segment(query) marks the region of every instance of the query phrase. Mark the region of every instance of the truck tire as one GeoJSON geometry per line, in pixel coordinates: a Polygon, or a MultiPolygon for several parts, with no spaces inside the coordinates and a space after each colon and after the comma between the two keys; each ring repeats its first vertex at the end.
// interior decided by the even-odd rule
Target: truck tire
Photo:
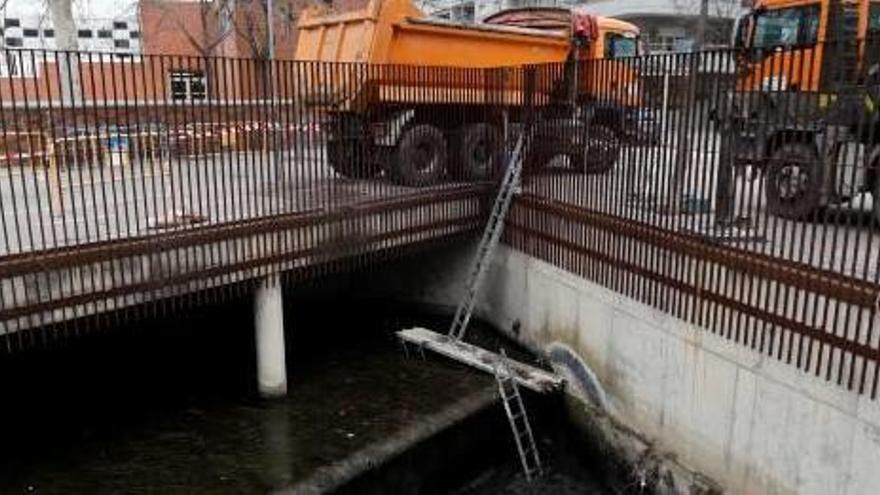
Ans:
{"type": "Polygon", "coordinates": [[[332,139],[327,142],[326,148],[330,165],[336,172],[345,177],[356,179],[367,179],[375,177],[381,172],[381,168],[373,159],[369,145],[361,141],[332,139]]]}
{"type": "Polygon", "coordinates": [[[426,186],[438,183],[443,177],[446,171],[447,155],[446,141],[441,130],[434,126],[421,123],[410,128],[404,132],[394,150],[390,171],[392,177],[397,183],[408,186],[426,186]]]}
{"type": "Polygon", "coordinates": [[[577,150],[569,153],[569,162],[571,167],[586,174],[602,174],[611,170],[618,161],[621,147],[621,138],[614,130],[607,126],[599,124],[590,124],[586,127],[585,134],[580,138],[585,142],[577,150]]]}
{"type": "Polygon", "coordinates": [[[501,169],[499,153],[502,145],[501,133],[496,127],[486,123],[477,123],[464,126],[456,131],[451,142],[450,155],[452,159],[450,171],[455,178],[464,181],[484,181],[491,180],[501,169]]]}
{"type": "Polygon", "coordinates": [[[381,171],[381,167],[374,158],[374,149],[369,140],[363,121],[355,116],[345,115],[339,118],[334,134],[327,142],[326,147],[329,164],[336,172],[345,177],[357,179],[366,179],[376,177],[381,171]]]}
{"type": "Polygon", "coordinates": [[[529,173],[535,173],[547,168],[551,161],[559,155],[569,155],[578,148],[575,144],[577,140],[576,135],[578,128],[570,119],[552,119],[538,123],[527,153],[525,168],[529,173]]]}
{"type": "Polygon", "coordinates": [[[823,206],[823,187],[824,179],[823,168],[820,157],[812,144],[805,142],[789,142],[777,147],[771,154],[771,159],[766,169],[765,192],[768,211],[783,218],[796,219],[804,219],[813,215],[823,206]]]}

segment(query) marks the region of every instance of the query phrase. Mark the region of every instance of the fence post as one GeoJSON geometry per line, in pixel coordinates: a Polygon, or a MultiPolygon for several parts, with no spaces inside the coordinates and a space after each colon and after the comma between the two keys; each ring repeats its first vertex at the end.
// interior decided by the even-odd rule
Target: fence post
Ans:
{"type": "Polygon", "coordinates": [[[736,137],[737,127],[730,97],[724,99],[718,117],[721,124],[721,137],[715,193],[715,227],[726,227],[731,225],[733,221],[734,200],[733,173],[736,150],[736,137]]]}
{"type": "Polygon", "coordinates": [[[49,171],[49,175],[48,184],[50,193],[51,205],[51,211],[53,216],[59,216],[63,215],[63,195],[60,176],[60,171],[58,167],[54,141],[51,132],[43,131],[41,136],[44,143],[43,149],[45,150],[49,171]]]}
{"type": "Polygon", "coordinates": [[[684,103],[677,119],[676,142],[672,175],[667,186],[667,195],[663,209],[663,213],[673,215],[681,213],[687,171],[693,159],[691,145],[691,129],[697,110],[697,87],[699,80],[699,73],[701,65],[701,52],[691,52],[688,57],[690,63],[686,65],[688,73],[686,78],[687,84],[684,103]]]}

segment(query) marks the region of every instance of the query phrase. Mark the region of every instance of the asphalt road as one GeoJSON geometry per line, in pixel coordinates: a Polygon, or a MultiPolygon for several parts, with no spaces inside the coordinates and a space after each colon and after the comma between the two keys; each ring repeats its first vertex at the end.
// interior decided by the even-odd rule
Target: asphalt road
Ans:
{"type": "MultiPolygon", "coordinates": [[[[7,168],[0,171],[0,255],[153,233],[194,225],[229,222],[273,214],[325,210],[417,191],[390,183],[385,177],[369,180],[346,179],[332,172],[322,149],[317,147],[295,152],[285,152],[272,156],[261,153],[228,153],[173,159],[163,163],[145,161],[101,167],[82,167],[64,170],[54,177],[47,169],[7,168]]],[[[677,160],[677,144],[625,147],[613,170],[601,175],[575,174],[563,159],[557,159],[548,170],[525,178],[523,190],[602,212],[672,230],[699,233],[716,242],[727,242],[741,248],[842,273],[864,280],[878,281],[880,231],[871,216],[872,198],[867,193],[810,221],[785,220],[767,213],[763,191],[763,176],[742,170],[736,176],[735,213],[738,229],[715,229],[714,185],[718,159],[717,137],[695,136],[685,159],[677,160]]]]}

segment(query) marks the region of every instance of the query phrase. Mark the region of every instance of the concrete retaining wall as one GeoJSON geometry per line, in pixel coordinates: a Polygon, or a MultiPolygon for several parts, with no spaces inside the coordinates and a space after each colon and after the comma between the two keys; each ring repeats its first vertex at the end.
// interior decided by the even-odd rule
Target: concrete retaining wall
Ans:
{"type": "Polygon", "coordinates": [[[657,443],[655,448],[673,453],[680,463],[708,475],[732,493],[872,494],[880,488],[880,404],[731,342],[507,247],[500,249],[487,282],[481,314],[503,330],[519,321],[521,339],[543,349],[553,343],[563,343],[576,351],[600,381],[610,415],[657,443]]]}
{"type": "MultiPolygon", "coordinates": [[[[534,349],[569,348],[584,362],[601,389],[602,400],[582,407],[595,424],[609,424],[614,437],[632,437],[616,443],[642,444],[643,451],[635,458],[653,457],[657,463],[675,464],[694,481],[706,476],[731,493],[875,494],[880,486],[880,403],[764,356],[510,248],[499,248],[478,309],[479,315],[534,349]]],[[[466,246],[408,261],[370,280],[370,294],[376,296],[387,290],[394,297],[451,309],[458,300],[474,246],[466,246]]],[[[701,492],[715,483],[675,483],[677,492],[701,492]]]]}

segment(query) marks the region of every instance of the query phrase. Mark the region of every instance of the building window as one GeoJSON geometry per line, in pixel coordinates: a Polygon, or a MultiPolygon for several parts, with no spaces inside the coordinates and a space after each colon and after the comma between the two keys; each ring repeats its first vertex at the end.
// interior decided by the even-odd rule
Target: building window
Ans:
{"type": "Polygon", "coordinates": [[[435,12],[432,16],[439,18],[462,22],[473,22],[475,19],[475,6],[473,2],[461,2],[463,3],[456,4],[443,11],[435,12]]]}
{"type": "Polygon", "coordinates": [[[19,67],[18,60],[14,55],[6,60],[6,75],[12,77],[20,75],[19,71],[19,67]]]}
{"type": "Polygon", "coordinates": [[[5,77],[33,77],[35,74],[33,58],[21,56],[21,52],[6,52],[0,51],[0,76],[5,77]]]}
{"type": "Polygon", "coordinates": [[[108,30],[98,30],[97,33],[98,38],[107,39],[112,38],[112,31],[108,30]]]}
{"type": "Polygon", "coordinates": [[[114,47],[117,48],[129,48],[130,44],[129,40],[114,40],[114,47]]]}
{"type": "Polygon", "coordinates": [[[668,26],[659,26],[656,31],[642,38],[647,42],[650,53],[664,53],[686,51],[693,46],[693,41],[684,27],[668,26]]]}
{"type": "Polygon", "coordinates": [[[130,34],[130,38],[133,39],[139,39],[140,37],[140,32],[138,31],[131,31],[130,34]]]}
{"type": "Polygon", "coordinates": [[[93,33],[91,30],[87,29],[81,29],[76,32],[78,33],[77,34],[78,38],[89,39],[93,37],[93,33]]]}
{"type": "Polygon", "coordinates": [[[13,27],[20,27],[20,20],[16,18],[6,18],[4,21],[4,27],[8,28],[13,27]]]}
{"type": "Polygon", "coordinates": [[[23,42],[22,38],[14,37],[9,37],[5,39],[5,42],[6,46],[11,47],[17,48],[23,46],[23,42]]]}
{"type": "Polygon", "coordinates": [[[37,29],[31,29],[25,28],[27,29],[23,29],[23,36],[26,37],[38,37],[39,35],[39,30],[37,29]]]}
{"type": "Polygon", "coordinates": [[[170,95],[172,100],[180,101],[203,100],[206,98],[206,79],[204,73],[200,71],[182,70],[175,70],[170,72],[170,95]]]}
{"type": "Polygon", "coordinates": [[[45,29],[43,33],[44,37],[47,38],[54,38],[55,33],[54,30],[55,29],[45,29]]]}
{"type": "Polygon", "coordinates": [[[113,29],[128,29],[128,25],[127,22],[123,21],[114,21],[113,24],[113,29]]]}

